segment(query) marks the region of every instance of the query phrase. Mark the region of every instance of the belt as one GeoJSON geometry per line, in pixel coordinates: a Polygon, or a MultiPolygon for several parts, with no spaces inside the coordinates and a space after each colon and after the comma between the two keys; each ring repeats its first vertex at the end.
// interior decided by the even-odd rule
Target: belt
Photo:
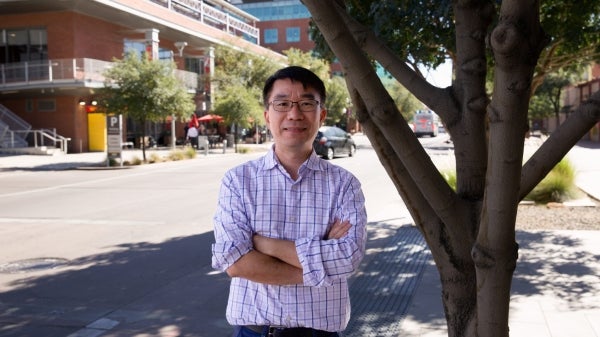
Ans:
{"type": "Polygon", "coordinates": [[[277,326],[248,325],[244,327],[254,332],[262,334],[265,330],[269,333],[265,337],[334,337],[339,335],[335,332],[331,332],[309,328],[299,327],[293,328],[289,328],[277,326]]]}

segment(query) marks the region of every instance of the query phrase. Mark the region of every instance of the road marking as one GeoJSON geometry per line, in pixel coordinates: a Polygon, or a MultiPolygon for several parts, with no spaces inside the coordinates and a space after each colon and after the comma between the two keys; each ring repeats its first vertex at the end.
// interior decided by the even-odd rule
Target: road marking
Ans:
{"type": "Polygon", "coordinates": [[[69,337],[96,337],[101,335],[105,333],[113,328],[119,324],[119,321],[109,319],[105,318],[101,318],[86,326],[86,327],[66,336],[69,337]]]}

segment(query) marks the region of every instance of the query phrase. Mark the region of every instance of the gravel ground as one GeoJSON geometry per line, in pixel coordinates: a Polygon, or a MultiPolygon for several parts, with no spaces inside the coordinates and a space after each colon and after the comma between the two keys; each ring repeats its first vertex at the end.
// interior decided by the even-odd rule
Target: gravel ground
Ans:
{"type": "Polygon", "coordinates": [[[523,230],[557,229],[570,230],[600,230],[600,201],[589,198],[596,206],[565,206],[561,204],[541,205],[520,205],[518,209],[516,224],[516,230],[523,230]]]}

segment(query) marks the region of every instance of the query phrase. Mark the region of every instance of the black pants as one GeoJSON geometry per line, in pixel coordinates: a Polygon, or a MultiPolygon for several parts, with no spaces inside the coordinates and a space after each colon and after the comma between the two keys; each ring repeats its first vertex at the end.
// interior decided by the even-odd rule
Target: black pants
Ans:
{"type": "Polygon", "coordinates": [[[330,332],[319,330],[304,328],[271,329],[267,327],[263,328],[262,332],[254,331],[257,329],[250,329],[249,327],[241,326],[234,326],[234,332],[232,337],[342,337],[342,334],[337,332],[330,332]]]}

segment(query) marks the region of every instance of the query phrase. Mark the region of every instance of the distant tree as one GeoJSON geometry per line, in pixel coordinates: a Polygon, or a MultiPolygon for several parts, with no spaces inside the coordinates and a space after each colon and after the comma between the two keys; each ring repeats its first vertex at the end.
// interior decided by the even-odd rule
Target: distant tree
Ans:
{"type": "Polygon", "coordinates": [[[384,82],[384,86],[389,93],[403,117],[407,122],[411,122],[416,111],[420,109],[424,109],[423,103],[417,100],[415,96],[411,93],[403,86],[395,80],[389,80],[384,82]]]}
{"type": "Polygon", "coordinates": [[[556,120],[556,125],[558,125],[560,121],[560,114],[562,107],[562,96],[563,88],[571,82],[570,77],[563,72],[559,75],[550,74],[545,77],[543,82],[537,89],[530,101],[528,115],[530,120],[540,120],[552,116],[554,116],[556,120]]]}
{"type": "MultiPolygon", "coordinates": [[[[134,53],[129,53],[122,59],[115,59],[113,66],[104,73],[106,80],[102,91],[100,105],[107,113],[123,114],[142,125],[141,139],[145,139],[147,122],[156,122],[164,120],[168,116],[174,115],[179,117],[188,116],[195,111],[195,106],[192,95],[187,92],[181,81],[177,79],[174,72],[175,68],[174,63],[149,59],[145,53],[141,55],[134,53]]],[[[145,141],[142,141],[143,160],[146,162],[145,141]]]]}
{"type": "Polygon", "coordinates": [[[265,124],[261,113],[265,110],[262,104],[262,88],[267,78],[277,69],[283,66],[268,59],[245,52],[226,47],[216,47],[215,52],[215,74],[212,80],[216,88],[214,108],[214,113],[223,116],[226,123],[229,123],[233,130],[235,143],[237,144],[238,127],[246,128],[265,124]]]}

